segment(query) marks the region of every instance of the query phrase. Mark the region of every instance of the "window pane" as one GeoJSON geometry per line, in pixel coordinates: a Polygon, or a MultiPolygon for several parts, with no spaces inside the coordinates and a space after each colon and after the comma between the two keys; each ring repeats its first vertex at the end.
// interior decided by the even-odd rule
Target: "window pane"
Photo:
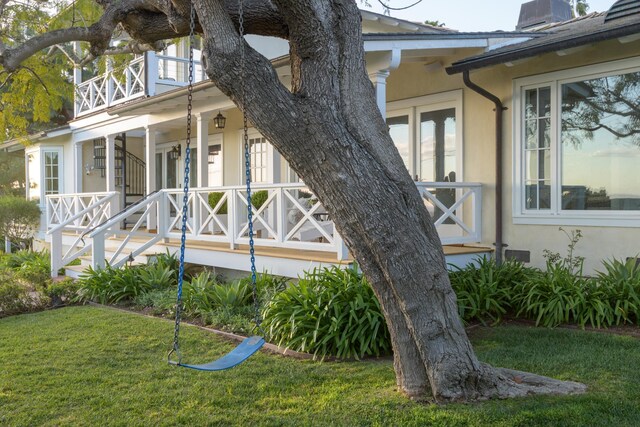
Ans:
{"type": "Polygon", "coordinates": [[[528,182],[526,186],[525,205],[526,209],[537,209],[538,205],[538,195],[537,182],[528,182]]]}
{"type": "Polygon", "coordinates": [[[527,120],[525,123],[525,133],[526,149],[533,149],[538,147],[538,133],[537,129],[538,121],[536,120],[527,120]]]}
{"type": "Polygon", "coordinates": [[[525,155],[526,158],[525,163],[525,177],[527,181],[534,180],[538,180],[538,150],[532,151],[527,151],[525,155]]]}
{"type": "Polygon", "coordinates": [[[456,171],[456,141],[455,108],[426,112],[420,114],[420,179],[428,181],[442,182],[445,181],[455,181],[456,171]]]}
{"type": "Polygon", "coordinates": [[[537,116],[536,112],[537,110],[537,89],[533,89],[525,91],[525,119],[529,119],[533,118],[537,116]]]}
{"type": "Polygon", "coordinates": [[[550,117],[551,102],[551,98],[550,87],[539,88],[538,112],[538,117],[550,117]]]}
{"type": "Polygon", "coordinates": [[[640,169],[637,165],[640,160],[640,110],[637,105],[640,94],[640,72],[635,72],[564,84],[561,89],[562,103],[561,130],[562,152],[562,208],[570,210],[640,210],[640,169]]]}
{"type": "Polygon", "coordinates": [[[387,124],[389,128],[390,135],[404,162],[408,170],[409,168],[409,149],[410,145],[409,138],[409,115],[402,115],[404,116],[391,117],[387,118],[387,124]]]}

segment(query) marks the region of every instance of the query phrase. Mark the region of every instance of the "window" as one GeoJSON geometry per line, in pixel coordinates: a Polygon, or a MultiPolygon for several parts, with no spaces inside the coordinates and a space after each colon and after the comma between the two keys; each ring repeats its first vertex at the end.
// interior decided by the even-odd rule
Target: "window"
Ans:
{"type": "Polygon", "coordinates": [[[44,190],[44,195],[55,194],[59,194],[62,189],[60,173],[62,170],[62,148],[48,149],[50,148],[42,150],[43,168],[44,190]]]}
{"type": "Polygon", "coordinates": [[[640,170],[637,166],[640,156],[640,69],[635,61],[618,61],[613,64],[594,66],[517,80],[515,85],[516,101],[516,185],[514,193],[514,220],[521,223],[551,223],[585,225],[624,225],[640,217],[640,170]]]}
{"type": "MultiPolygon", "coordinates": [[[[250,160],[251,181],[255,183],[265,183],[269,182],[269,172],[268,168],[270,143],[264,137],[257,133],[249,134],[250,160]]],[[[241,144],[242,155],[241,153],[242,164],[241,171],[242,182],[244,182],[245,172],[245,164],[244,145],[241,144]]]]}
{"type": "Polygon", "coordinates": [[[392,138],[397,149],[409,172],[416,180],[432,182],[453,182],[462,180],[462,91],[453,91],[440,94],[432,95],[392,102],[388,104],[387,124],[392,138]]]}

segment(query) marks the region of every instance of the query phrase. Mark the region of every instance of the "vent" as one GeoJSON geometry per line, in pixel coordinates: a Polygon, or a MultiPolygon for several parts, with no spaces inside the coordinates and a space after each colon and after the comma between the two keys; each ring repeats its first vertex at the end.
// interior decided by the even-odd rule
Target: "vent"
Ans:
{"type": "Polygon", "coordinates": [[[530,261],[530,251],[520,250],[506,250],[505,253],[505,257],[506,259],[510,259],[518,261],[525,263],[529,263],[530,261]]]}
{"type": "Polygon", "coordinates": [[[566,21],[572,19],[571,6],[567,0],[533,0],[521,5],[519,18],[516,30],[528,30],[547,24],[566,21]]]}
{"type": "Polygon", "coordinates": [[[608,11],[605,17],[604,22],[608,22],[617,19],[622,18],[640,13],[640,0],[619,0],[615,3],[614,3],[608,11]]]}

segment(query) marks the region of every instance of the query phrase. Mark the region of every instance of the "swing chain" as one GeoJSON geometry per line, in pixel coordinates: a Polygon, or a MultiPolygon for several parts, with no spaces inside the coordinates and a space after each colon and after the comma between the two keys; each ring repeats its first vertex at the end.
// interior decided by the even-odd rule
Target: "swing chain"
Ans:
{"type": "Polygon", "coordinates": [[[181,243],[180,250],[178,281],[178,290],[176,306],[176,314],[174,332],[174,339],[172,349],[169,353],[168,358],[170,363],[180,365],[181,359],[181,355],[179,347],[179,333],[182,311],[183,311],[182,292],[184,277],[184,260],[186,241],[187,221],[188,213],[190,166],[190,150],[192,127],[193,89],[194,75],[194,51],[193,47],[195,42],[195,7],[191,1],[190,12],[189,56],[188,64],[187,113],[187,120],[184,177],[184,186],[182,212],[181,243]],[[177,362],[172,362],[171,358],[174,353],[177,358],[177,362]]]}
{"type": "Polygon", "coordinates": [[[240,75],[241,91],[241,100],[243,116],[243,134],[245,165],[245,172],[247,199],[247,207],[248,211],[247,216],[248,224],[251,271],[251,278],[254,309],[254,321],[258,330],[263,334],[261,323],[260,308],[257,290],[257,276],[255,262],[254,235],[253,224],[253,212],[251,188],[251,171],[250,148],[248,133],[248,121],[246,111],[246,102],[247,98],[246,83],[246,63],[244,39],[244,19],[243,0],[239,0],[238,14],[239,28],[239,32],[241,39],[241,71],[240,75]]]}

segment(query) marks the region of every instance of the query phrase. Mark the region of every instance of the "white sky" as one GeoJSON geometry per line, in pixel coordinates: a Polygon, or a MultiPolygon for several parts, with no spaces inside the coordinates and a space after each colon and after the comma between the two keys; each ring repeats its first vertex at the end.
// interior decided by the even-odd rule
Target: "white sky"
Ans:
{"type": "MultiPolygon", "coordinates": [[[[517,23],[521,4],[528,0],[423,0],[420,4],[403,11],[391,11],[391,16],[416,22],[423,22],[427,20],[436,20],[445,23],[448,28],[464,31],[484,31],[501,30],[510,31],[514,30],[517,23]]],[[[604,11],[609,9],[616,0],[588,0],[589,12],[604,11]]],[[[393,7],[400,7],[410,5],[417,0],[382,0],[393,7]]],[[[360,6],[378,13],[382,13],[383,9],[377,0],[366,0],[371,4],[371,8],[360,6]]]]}

